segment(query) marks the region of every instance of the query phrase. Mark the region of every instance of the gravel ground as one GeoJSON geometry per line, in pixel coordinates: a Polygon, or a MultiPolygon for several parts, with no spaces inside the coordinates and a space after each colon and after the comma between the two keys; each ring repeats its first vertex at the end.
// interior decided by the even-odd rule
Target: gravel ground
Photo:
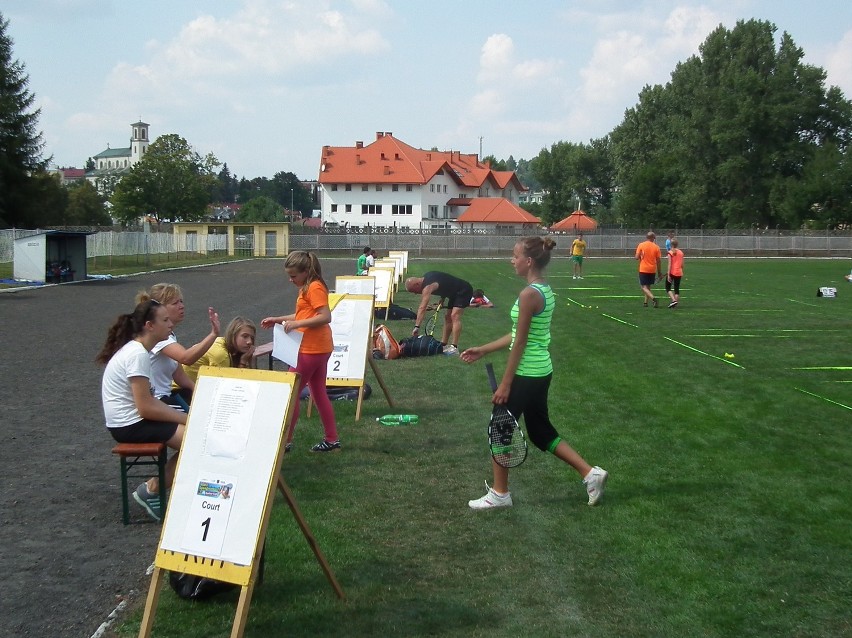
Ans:
{"type": "MultiPolygon", "coordinates": [[[[117,314],[131,311],[136,292],[162,280],[179,284],[183,288],[188,314],[176,333],[185,346],[196,342],[209,332],[206,309],[211,304],[219,313],[223,330],[232,317],[241,313],[257,322],[266,315],[292,312],[297,291],[285,278],[282,259],[264,259],[139,275],[125,278],[72,283],[0,294],[0,379],[5,390],[0,415],[4,440],[0,450],[0,461],[7,478],[0,500],[0,545],[6,582],[0,593],[0,635],[72,638],[91,637],[123,599],[138,605],[148,591],[147,567],[153,562],[161,528],[132,503],[135,525],[122,525],[118,460],[110,454],[114,441],[105,429],[99,394],[102,370],[93,360],[117,314]]],[[[324,276],[333,288],[335,276],[352,274],[353,260],[323,260],[324,276]]],[[[259,330],[258,343],[271,340],[269,331],[259,330]]]]}

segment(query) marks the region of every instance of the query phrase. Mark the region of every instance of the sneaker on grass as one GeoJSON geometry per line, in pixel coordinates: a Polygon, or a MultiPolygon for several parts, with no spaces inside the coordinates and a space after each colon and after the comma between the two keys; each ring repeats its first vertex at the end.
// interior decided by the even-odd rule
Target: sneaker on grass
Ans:
{"type": "Polygon", "coordinates": [[[672,301],[669,305],[668,307],[670,308],[674,308],[675,307],[678,305],[678,301],[672,301]]]}
{"type": "Polygon", "coordinates": [[[659,306],[658,300],[655,298],[653,299],[652,300],[653,306],[654,308],[658,308],[659,306]]]}
{"type": "Polygon", "coordinates": [[[449,344],[443,347],[443,354],[451,356],[459,354],[458,348],[453,345],[449,344]]]}
{"type": "Polygon", "coordinates": [[[474,500],[470,500],[468,504],[471,509],[478,510],[506,507],[510,507],[513,505],[511,493],[500,495],[491,488],[486,481],[486,485],[487,493],[481,498],[474,500]]]}
{"type": "Polygon", "coordinates": [[[160,497],[159,494],[153,494],[149,491],[145,482],[142,482],[133,493],[133,497],[136,502],[145,509],[149,516],[157,521],[161,521],[162,517],[160,497]]]}
{"type": "Polygon", "coordinates": [[[321,442],[313,446],[311,449],[312,452],[337,452],[341,450],[341,444],[337,441],[329,442],[323,439],[321,442]]]}
{"type": "Polygon", "coordinates": [[[604,492],[606,482],[608,477],[608,473],[596,465],[583,480],[589,497],[588,501],[588,505],[593,506],[597,504],[602,497],[604,492]]]}

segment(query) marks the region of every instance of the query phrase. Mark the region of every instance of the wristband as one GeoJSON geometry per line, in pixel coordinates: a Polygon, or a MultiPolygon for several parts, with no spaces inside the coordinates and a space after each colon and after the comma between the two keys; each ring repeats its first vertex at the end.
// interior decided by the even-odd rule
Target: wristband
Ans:
{"type": "Polygon", "coordinates": [[[420,326],[419,325],[415,325],[414,328],[414,329],[419,330],[420,326]]]}

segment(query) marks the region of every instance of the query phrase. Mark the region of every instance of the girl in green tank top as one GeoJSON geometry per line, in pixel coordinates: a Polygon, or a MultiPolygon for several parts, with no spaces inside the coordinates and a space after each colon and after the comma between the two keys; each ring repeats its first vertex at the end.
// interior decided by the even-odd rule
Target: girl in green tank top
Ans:
{"type": "MultiPolygon", "coordinates": [[[[549,419],[548,408],[548,392],[553,372],[549,348],[551,338],[550,327],[555,304],[555,294],[545,279],[545,271],[556,243],[549,237],[527,237],[520,240],[514,247],[511,263],[517,275],[526,281],[527,285],[522,290],[511,311],[512,329],[510,333],[488,344],[467,349],[460,355],[463,361],[471,363],[494,351],[509,348],[509,355],[503,376],[492,398],[492,403],[503,405],[519,420],[523,417],[529,440],[539,449],[549,452],[575,469],[583,480],[589,497],[588,505],[596,505],[602,496],[608,475],[606,471],[597,466],[593,467],[561,438],[549,419]]],[[[508,484],[508,469],[492,460],[493,487],[486,485],[487,491],[483,497],[469,501],[469,507],[476,510],[513,506],[508,484]]]]}

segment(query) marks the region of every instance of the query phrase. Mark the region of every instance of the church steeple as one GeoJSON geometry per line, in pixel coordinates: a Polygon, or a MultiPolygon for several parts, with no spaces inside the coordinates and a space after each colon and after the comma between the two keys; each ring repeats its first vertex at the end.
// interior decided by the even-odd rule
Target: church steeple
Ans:
{"type": "Polygon", "coordinates": [[[142,159],[147,150],[149,143],[148,130],[149,124],[141,121],[141,120],[131,125],[132,129],[132,134],[130,148],[130,165],[133,166],[142,159]]]}

